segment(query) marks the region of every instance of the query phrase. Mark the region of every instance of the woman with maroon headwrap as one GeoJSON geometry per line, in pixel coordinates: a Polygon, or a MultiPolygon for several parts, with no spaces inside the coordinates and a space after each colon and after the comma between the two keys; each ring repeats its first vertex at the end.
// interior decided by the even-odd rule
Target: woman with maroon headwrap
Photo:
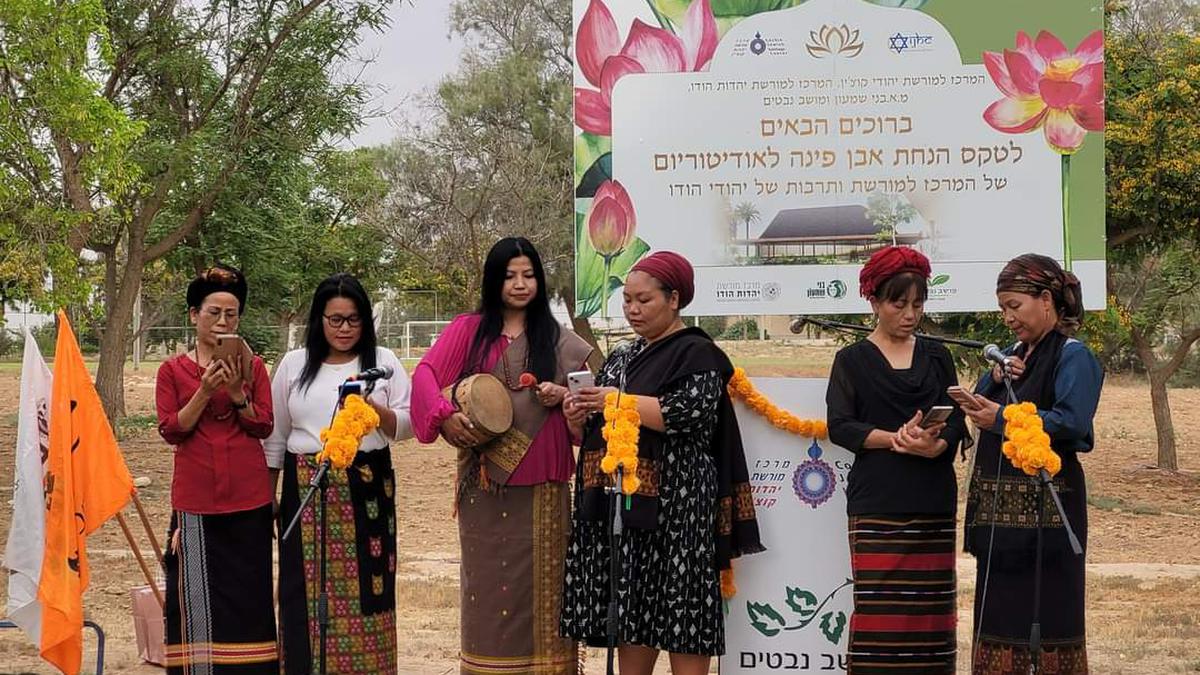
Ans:
{"type": "Polygon", "coordinates": [[[957,488],[953,465],[955,451],[965,437],[964,413],[956,409],[946,423],[922,424],[932,406],[953,405],[946,388],[958,383],[951,355],[942,344],[915,336],[927,296],[928,258],[912,248],[891,246],[874,253],[860,273],[860,294],[869,301],[877,326],[866,339],[838,351],[832,367],[827,395],[830,440],[857,455],[846,486],[850,548],[855,590],[849,649],[849,673],[954,673],[956,652],[955,513],[957,488]]]}
{"type": "MultiPolygon", "coordinates": [[[[964,537],[966,550],[977,558],[973,673],[984,675],[1013,675],[1030,671],[1030,629],[1033,618],[1037,509],[1044,515],[1041,599],[1041,655],[1037,672],[1073,675],[1088,673],[1085,633],[1085,559],[1071,553],[1064,525],[1048,492],[1040,502],[1032,481],[1002,456],[1004,420],[1000,412],[1008,394],[998,367],[982,377],[976,387],[975,406],[966,410],[981,432],[968,494],[964,537]]],[[[1018,341],[1007,349],[1017,399],[1035,404],[1053,449],[1063,460],[1055,480],[1065,512],[1086,551],[1087,539],[1086,482],[1078,454],[1091,451],[1095,441],[1093,423],[1103,383],[1103,369],[1086,345],[1072,337],[1082,319],[1083,306],[1079,280],[1050,257],[1027,253],[1009,261],[997,279],[997,296],[1004,321],[1018,341]]]]}
{"type": "Polygon", "coordinates": [[[619,670],[626,675],[650,675],[660,650],[670,652],[671,672],[682,675],[708,674],[711,657],[725,652],[720,573],[736,556],[762,551],[737,423],[726,388],[734,368],[727,357],[700,328],[686,328],[679,315],[694,295],[693,270],[685,258],[672,252],[658,252],[635,264],[624,286],[624,314],[639,338],[613,349],[597,378],[597,386],[566,397],[567,420],[583,441],[576,477],[572,541],[568,551],[561,627],[563,634],[599,647],[606,644],[606,614],[610,592],[609,499],[604,490],[612,480],[598,468],[607,447],[602,437],[604,396],[624,383],[625,393],[636,394],[641,423],[638,451],[641,485],[622,514],[626,529],[622,537],[619,585],[619,670]]]}

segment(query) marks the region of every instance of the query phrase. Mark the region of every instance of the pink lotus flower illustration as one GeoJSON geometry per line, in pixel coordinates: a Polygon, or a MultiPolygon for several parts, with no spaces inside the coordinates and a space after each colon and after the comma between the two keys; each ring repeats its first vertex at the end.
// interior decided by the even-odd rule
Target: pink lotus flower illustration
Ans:
{"type": "Polygon", "coordinates": [[[1070,234],[1070,159],[1082,146],[1089,131],[1103,131],[1105,124],[1104,59],[1104,35],[1101,29],[1085,37],[1072,53],[1059,38],[1046,31],[1041,31],[1034,42],[1024,31],[1017,34],[1015,50],[984,53],[984,63],[993,81],[1005,96],[988,107],[982,116],[989,125],[1003,133],[1020,134],[1043,129],[1048,145],[1062,156],[1063,237],[1064,265],[1069,271],[1072,266],[1070,234]]]}
{"type": "Polygon", "coordinates": [[[611,98],[613,87],[624,76],[637,73],[664,73],[700,71],[705,69],[715,52],[719,39],[718,29],[709,0],[694,0],[687,9],[677,35],[667,30],[650,26],[639,19],[634,20],[622,47],[619,31],[611,12],[602,0],[591,0],[580,24],[576,38],[576,54],[580,69],[587,81],[599,89],[575,88],[574,95],[576,124],[585,131],[603,136],[611,135],[611,98]]]}
{"type": "Polygon", "coordinates": [[[587,235],[593,249],[604,261],[604,272],[600,282],[602,284],[601,301],[602,316],[607,317],[608,286],[613,260],[620,256],[635,239],[636,229],[636,216],[631,199],[623,186],[617,180],[607,180],[598,188],[586,217],[586,227],[587,235]]]}
{"type": "Polygon", "coordinates": [[[598,188],[587,216],[587,228],[589,238],[595,251],[603,257],[611,258],[620,254],[634,239],[636,224],[636,217],[630,197],[622,185],[617,180],[607,180],[598,188]]]}
{"type": "Polygon", "coordinates": [[[1024,133],[1043,128],[1048,143],[1058,154],[1069,155],[1080,149],[1088,131],[1103,131],[1105,119],[1104,106],[1104,31],[1097,30],[1083,40],[1073,53],[1058,38],[1047,31],[1039,32],[1035,43],[1025,32],[1018,32],[1016,50],[983,53],[985,65],[993,81],[1006,97],[990,105],[983,117],[993,128],[1006,133],[1024,133]]]}

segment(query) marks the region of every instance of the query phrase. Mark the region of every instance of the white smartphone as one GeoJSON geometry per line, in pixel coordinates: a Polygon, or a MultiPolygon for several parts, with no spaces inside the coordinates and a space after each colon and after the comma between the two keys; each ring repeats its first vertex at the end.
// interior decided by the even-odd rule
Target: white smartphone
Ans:
{"type": "Polygon", "coordinates": [[[595,379],[593,373],[587,370],[571,372],[567,376],[567,382],[568,390],[573,394],[578,394],[582,388],[595,386],[595,379]]]}
{"type": "Polygon", "coordinates": [[[953,412],[953,406],[933,406],[923,417],[921,423],[921,428],[928,428],[936,424],[945,422],[953,412]]]}
{"type": "Polygon", "coordinates": [[[947,392],[950,397],[954,401],[965,410],[974,410],[980,407],[978,403],[970,392],[962,387],[957,385],[948,387],[947,392]]]}

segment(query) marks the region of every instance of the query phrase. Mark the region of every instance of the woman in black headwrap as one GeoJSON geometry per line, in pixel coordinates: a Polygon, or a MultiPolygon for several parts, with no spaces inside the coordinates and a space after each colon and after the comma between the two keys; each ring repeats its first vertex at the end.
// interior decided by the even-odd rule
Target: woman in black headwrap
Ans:
{"type": "Polygon", "coordinates": [[[191,281],[186,295],[190,321],[196,326],[196,349],[163,362],[157,374],[156,401],[160,436],[173,447],[172,514],[164,565],[167,579],[165,613],[167,673],[278,673],[272,582],[273,483],[262,443],[273,429],[273,409],[268,375],[263,360],[246,349],[232,356],[218,357],[218,336],[235,333],[246,306],[247,282],[238,270],[217,265],[191,281]]]}
{"type": "Polygon", "coordinates": [[[613,349],[597,378],[597,386],[567,397],[567,419],[584,436],[576,477],[572,540],[568,551],[561,627],[564,635],[604,647],[610,591],[609,499],[604,490],[613,480],[599,468],[607,447],[602,435],[604,397],[623,383],[626,394],[635,395],[640,418],[637,476],[642,482],[622,514],[626,529],[621,542],[621,572],[618,580],[620,671],[628,675],[650,675],[660,650],[670,652],[671,671],[680,675],[708,674],[711,657],[725,652],[720,575],[736,556],[762,551],[737,421],[726,388],[734,370],[728,358],[701,329],[685,327],[678,314],[694,295],[693,270],[684,257],[664,250],[639,261],[629,273],[624,290],[624,313],[639,338],[613,349]]]}
{"type": "MultiPolygon", "coordinates": [[[[1041,568],[1041,653],[1038,672],[1074,675],[1088,672],[1085,637],[1085,560],[1071,551],[1063,523],[1048,491],[1040,501],[1036,484],[1002,455],[1004,419],[1001,412],[1008,396],[999,365],[977,383],[973,405],[965,410],[981,431],[970,485],[965,524],[965,549],[977,558],[973,673],[990,675],[1027,674],[1030,664],[1030,631],[1033,615],[1038,509],[1042,516],[1044,549],[1041,568]]],[[[1081,322],[1083,309],[1079,280],[1050,257],[1027,253],[1010,261],[997,278],[997,296],[1004,321],[1019,341],[1007,349],[1017,399],[1034,403],[1063,467],[1054,479],[1069,521],[1086,550],[1087,533],[1086,484],[1078,453],[1091,451],[1094,443],[1093,421],[1103,382],[1102,368],[1087,346],[1072,337],[1081,322]]]]}

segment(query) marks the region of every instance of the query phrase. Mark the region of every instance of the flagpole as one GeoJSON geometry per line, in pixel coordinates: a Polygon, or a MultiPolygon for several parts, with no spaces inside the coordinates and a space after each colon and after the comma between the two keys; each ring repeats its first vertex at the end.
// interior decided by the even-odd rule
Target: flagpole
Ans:
{"type": "Polygon", "coordinates": [[[155,552],[157,562],[161,568],[163,557],[163,553],[160,545],[155,535],[150,522],[136,491],[132,495],[132,500],[138,513],[146,533],[155,552]]]}
{"type": "Polygon", "coordinates": [[[144,560],[140,550],[134,538],[122,512],[118,511],[116,515],[118,521],[127,541],[130,546],[145,577],[153,592],[156,599],[162,608],[165,604],[164,599],[159,589],[157,584],[144,560]]]}

